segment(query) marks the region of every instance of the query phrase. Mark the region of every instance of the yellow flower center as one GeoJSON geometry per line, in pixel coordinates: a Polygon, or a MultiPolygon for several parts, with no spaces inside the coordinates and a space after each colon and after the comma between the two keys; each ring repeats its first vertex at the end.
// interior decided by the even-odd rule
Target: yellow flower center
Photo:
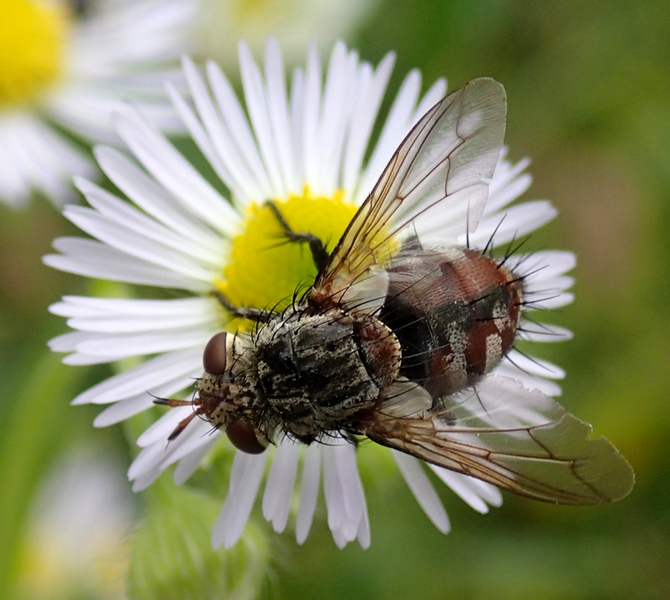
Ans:
{"type": "MultiPolygon", "coordinates": [[[[288,241],[273,211],[266,205],[253,202],[247,206],[242,232],[233,239],[229,260],[224,270],[222,280],[215,282],[216,288],[224,294],[235,306],[265,309],[276,307],[277,311],[289,305],[296,291],[305,291],[313,284],[317,271],[308,244],[288,241]]],[[[320,239],[328,252],[332,251],[358,208],[353,204],[343,200],[344,192],[339,190],[330,198],[313,195],[307,185],[301,195],[291,195],[288,199],[273,202],[291,229],[297,233],[311,233],[320,239]]],[[[250,323],[232,321],[229,325],[230,330],[249,329],[250,323]]]]}
{"type": "Polygon", "coordinates": [[[69,15],[65,6],[44,0],[2,0],[0,16],[0,108],[34,102],[58,77],[62,73],[63,67],[64,43],[69,22],[69,15]]]}

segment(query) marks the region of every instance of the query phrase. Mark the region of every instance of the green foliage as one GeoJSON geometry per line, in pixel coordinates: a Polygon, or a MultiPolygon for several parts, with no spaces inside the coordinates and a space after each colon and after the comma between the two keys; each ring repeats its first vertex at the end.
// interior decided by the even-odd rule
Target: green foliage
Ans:
{"type": "Polygon", "coordinates": [[[0,514],[4,523],[0,530],[0,597],[10,598],[16,574],[20,540],[27,528],[25,521],[30,505],[30,500],[40,481],[59,452],[73,436],[68,426],[68,402],[77,386],[76,381],[83,372],[64,368],[56,356],[50,353],[43,353],[35,362],[24,383],[18,387],[16,400],[11,407],[6,407],[0,437],[0,480],[2,488],[0,495],[0,514]]]}
{"type": "Polygon", "coordinates": [[[130,600],[200,600],[226,598],[237,600],[250,600],[257,597],[267,582],[271,567],[271,545],[264,531],[250,523],[239,543],[233,549],[212,551],[210,539],[214,522],[222,502],[201,492],[194,492],[184,487],[178,487],[165,477],[145,493],[148,497],[147,510],[132,537],[132,549],[127,591],[130,600]]]}

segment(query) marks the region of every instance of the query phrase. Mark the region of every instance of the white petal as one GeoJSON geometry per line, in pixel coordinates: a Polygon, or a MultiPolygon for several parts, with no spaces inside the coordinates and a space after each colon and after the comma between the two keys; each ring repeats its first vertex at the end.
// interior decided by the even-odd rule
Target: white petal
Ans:
{"type": "Polygon", "coordinates": [[[364,550],[369,548],[371,541],[371,536],[369,520],[367,509],[363,512],[363,516],[359,524],[359,525],[356,537],[360,545],[364,550]]]}
{"type": "Polygon", "coordinates": [[[327,445],[323,447],[324,465],[324,489],[328,511],[328,523],[335,540],[353,541],[357,536],[361,520],[365,518],[367,510],[364,492],[356,464],[355,449],[353,445],[342,441],[338,442],[328,441],[333,445],[327,445]]]}
{"type": "Polygon", "coordinates": [[[148,172],[190,211],[212,227],[225,235],[233,235],[241,220],[231,206],[161,134],[147,124],[137,112],[129,107],[124,107],[123,112],[116,113],[113,117],[115,126],[119,134],[148,172]]]}
{"type": "Polygon", "coordinates": [[[538,342],[552,342],[569,340],[573,338],[572,332],[564,328],[539,322],[532,322],[524,320],[519,327],[518,334],[521,339],[538,342]]]}
{"type": "Polygon", "coordinates": [[[498,375],[515,379],[519,381],[528,389],[537,389],[550,396],[559,396],[563,393],[561,387],[555,382],[536,375],[533,375],[512,364],[507,358],[504,358],[500,364],[491,372],[498,375]]]}
{"type": "Polygon", "coordinates": [[[263,475],[269,452],[256,455],[248,454],[238,451],[235,456],[231,471],[229,492],[215,524],[212,536],[212,545],[215,550],[222,545],[228,548],[232,547],[238,540],[242,533],[250,515],[263,475]]]}
{"type": "Polygon", "coordinates": [[[267,104],[261,74],[251,55],[249,48],[242,40],[239,45],[239,55],[240,67],[246,103],[251,123],[260,149],[264,164],[272,185],[273,198],[282,198],[286,196],[287,190],[282,179],[277,154],[274,145],[267,104]]]}
{"type": "Polygon", "coordinates": [[[94,427],[106,427],[123,421],[152,407],[153,405],[153,397],[146,393],[144,393],[118,402],[110,406],[101,412],[95,419],[93,423],[94,427]]]}
{"type": "Polygon", "coordinates": [[[356,84],[357,92],[356,104],[353,110],[351,122],[349,127],[347,143],[344,157],[342,181],[342,188],[347,191],[353,189],[359,176],[365,151],[367,149],[370,137],[389,78],[395,61],[394,53],[389,53],[383,59],[373,74],[367,64],[362,64],[359,76],[360,81],[356,84]]]}
{"type": "Polygon", "coordinates": [[[208,329],[190,328],[186,330],[164,330],[160,332],[154,332],[123,335],[89,333],[87,339],[78,342],[75,347],[76,353],[87,357],[94,361],[96,357],[101,359],[111,357],[115,360],[127,357],[161,353],[190,348],[198,348],[203,349],[212,336],[212,332],[208,329]]]}
{"type": "Polygon", "coordinates": [[[67,206],[64,211],[64,215],[82,230],[97,238],[106,245],[148,264],[154,264],[167,270],[173,270],[184,278],[188,277],[206,282],[211,282],[214,276],[214,270],[210,268],[205,268],[178,250],[169,248],[163,243],[153,241],[147,237],[142,237],[127,226],[112,222],[101,216],[99,212],[84,207],[74,206],[67,206]]]}
{"type": "Polygon", "coordinates": [[[162,471],[158,467],[166,452],[166,445],[158,443],[143,449],[140,452],[130,465],[128,472],[128,477],[130,481],[135,480],[143,475],[159,473],[162,471]]]}
{"type": "Polygon", "coordinates": [[[440,78],[428,89],[417,105],[409,124],[408,130],[419,121],[420,118],[431,108],[446,96],[447,88],[447,80],[440,78]]]}
{"type": "MultiPolygon", "coordinates": [[[[240,192],[235,189],[232,175],[225,166],[219,156],[216,152],[213,145],[204,128],[188,104],[173,86],[167,84],[166,89],[173,105],[186,127],[191,138],[196,144],[221,180],[226,183],[227,187],[231,188],[234,195],[240,192]]],[[[202,94],[209,102],[209,98],[205,93],[202,94]]],[[[190,69],[196,70],[189,61],[191,65],[190,69]]],[[[198,84],[202,85],[202,81],[198,80],[198,84]]],[[[191,83],[192,91],[195,84],[191,83]]],[[[186,65],[184,69],[188,72],[186,65]]]]}
{"type": "Polygon", "coordinates": [[[482,514],[488,513],[489,509],[487,502],[494,506],[500,506],[502,502],[502,496],[498,488],[487,483],[434,465],[428,465],[447,486],[472,508],[476,511],[482,514]],[[485,486],[479,486],[480,483],[485,486]]]}
{"type": "Polygon", "coordinates": [[[151,359],[134,368],[125,371],[108,379],[80,394],[71,403],[76,405],[88,403],[105,404],[132,397],[143,392],[149,393],[158,386],[164,385],[169,381],[181,382],[183,389],[193,384],[193,376],[198,377],[202,372],[202,348],[193,348],[164,354],[151,359]]]}
{"type": "Polygon", "coordinates": [[[182,207],[170,193],[159,185],[135,164],[118,151],[105,147],[95,147],[94,153],[102,169],[110,179],[129,199],[159,222],[192,241],[201,245],[205,253],[203,257],[215,262],[215,256],[222,256],[224,246],[222,237],[217,235],[192,213],[182,207]]]}
{"type": "Polygon", "coordinates": [[[301,445],[285,438],[278,444],[267,481],[262,504],[264,518],[273,523],[273,527],[276,532],[283,532],[286,526],[296,477],[301,445]]]}
{"type": "Polygon", "coordinates": [[[421,507],[440,532],[447,533],[450,529],[450,525],[448,517],[444,508],[433,486],[429,480],[419,460],[406,454],[393,450],[392,454],[407,484],[421,507]]]}
{"type": "MultiPolygon", "coordinates": [[[[99,213],[98,222],[109,225],[115,225],[122,230],[126,230],[137,235],[140,239],[145,238],[168,248],[168,252],[176,252],[190,257],[194,264],[213,270],[220,268],[221,262],[221,256],[207,251],[202,245],[160,224],[142,212],[135,209],[129,203],[122,201],[114,195],[87,181],[76,177],[75,182],[76,186],[86,197],[89,203],[99,213]]],[[[88,212],[83,208],[84,215],[88,212]]]]}
{"type": "Polygon", "coordinates": [[[206,434],[211,431],[211,426],[203,421],[195,420],[173,441],[160,440],[142,449],[129,468],[128,477],[132,480],[139,480],[149,473],[162,472],[170,465],[208,442],[210,437],[206,434]]]}
{"type": "Polygon", "coordinates": [[[525,278],[527,285],[531,285],[537,282],[551,281],[557,277],[561,276],[574,268],[576,264],[576,258],[573,253],[564,251],[541,251],[530,254],[515,256],[516,266],[512,268],[525,278]]]}
{"type": "Polygon", "coordinates": [[[565,377],[565,371],[561,369],[557,366],[549,362],[533,357],[529,357],[522,354],[519,351],[512,349],[505,358],[520,368],[530,373],[554,379],[561,379],[565,377]]]}
{"type": "Polygon", "coordinates": [[[161,441],[166,442],[170,434],[172,433],[179,422],[193,413],[193,407],[189,406],[179,406],[171,409],[145,430],[139,437],[136,442],[139,447],[143,448],[154,444],[161,441]]]}
{"type": "Polygon", "coordinates": [[[310,182],[312,185],[318,181],[319,165],[319,152],[318,127],[321,110],[321,77],[320,62],[316,44],[312,42],[309,50],[305,80],[303,88],[304,97],[301,103],[302,111],[302,124],[300,128],[303,136],[301,146],[303,150],[304,172],[305,181],[310,182]]]}
{"type": "Polygon", "coordinates": [[[33,186],[60,203],[75,198],[70,183],[72,175],[97,176],[97,169],[86,155],[75,145],[29,112],[20,112],[0,118],[0,132],[3,142],[3,159],[6,167],[2,169],[3,177],[21,186],[33,186]]]}
{"type": "Polygon", "coordinates": [[[350,87],[353,81],[357,60],[357,56],[353,53],[348,53],[344,44],[339,41],[333,48],[323,95],[323,107],[318,131],[319,151],[319,158],[317,180],[313,183],[316,193],[327,195],[332,194],[336,189],[340,166],[342,149],[345,137],[347,117],[351,110],[350,87]]]}
{"type": "Polygon", "coordinates": [[[326,446],[322,449],[323,463],[323,480],[325,501],[328,513],[328,524],[335,538],[335,532],[340,532],[346,517],[346,510],[344,504],[343,491],[337,479],[337,472],[331,447],[326,446]]]}
{"type": "Polygon", "coordinates": [[[255,140],[245,113],[238,100],[232,87],[219,68],[214,63],[208,62],[207,67],[208,79],[218,106],[220,115],[223,122],[238,150],[253,175],[253,179],[262,193],[260,197],[253,195],[244,200],[255,199],[257,202],[272,196],[272,189],[268,175],[261,158],[257,144],[255,140]]]}
{"type": "Polygon", "coordinates": [[[302,188],[302,182],[298,180],[295,171],[295,164],[285,82],[285,73],[279,46],[275,38],[269,37],[266,44],[265,63],[265,71],[267,83],[267,95],[269,116],[276,152],[280,163],[282,178],[287,192],[300,192],[302,188]]]}
{"type": "Polygon", "coordinates": [[[381,134],[356,190],[355,203],[360,204],[368,196],[374,185],[381,175],[384,168],[402,140],[409,131],[408,125],[418,97],[421,79],[418,70],[413,70],[405,78],[399,92],[395,98],[382,130],[381,134]]]}
{"type": "Polygon", "coordinates": [[[304,543],[310,530],[317,503],[320,479],[321,461],[321,445],[314,443],[306,448],[304,457],[300,489],[299,501],[296,525],[296,540],[300,544],[304,543]]]}
{"type": "Polygon", "coordinates": [[[294,165],[297,182],[302,183],[305,178],[304,165],[305,161],[303,143],[303,103],[305,95],[304,82],[304,72],[300,69],[295,69],[291,87],[290,110],[291,133],[295,159],[294,165]]]}
{"type": "Polygon", "coordinates": [[[515,261],[510,265],[513,271],[523,277],[525,294],[524,300],[528,309],[543,309],[559,307],[570,303],[573,299],[573,295],[564,292],[574,284],[574,279],[563,274],[575,266],[575,258],[573,254],[568,252],[550,251],[526,255],[514,256],[515,261]]]}
{"type": "Polygon", "coordinates": [[[144,300],[97,298],[66,296],[63,301],[49,306],[49,312],[69,318],[67,322],[71,328],[83,331],[106,333],[125,333],[196,327],[207,325],[213,330],[217,329],[218,321],[216,302],[209,298],[192,298],[172,300],[144,300]]]}
{"type": "Polygon", "coordinates": [[[162,473],[158,468],[148,472],[134,480],[132,487],[133,492],[137,493],[142,491],[148,487],[157,480],[162,473]]]}
{"type": "Polygon", "coordinates": [[[196,68],[190,60],[184,59],[184,67],[202,124],[197,119],[189,107],[174,90],[169,89],[172,100],[194,139],[221,179],[231,190],[234,197],[260,198],[265,186],[259,187],[243,156],[238,149],[238,145],[224,124],[196,68]]]}
{"type": "Polygon", "coordinates": [[[190,478],[205,457],[211,450],[218,440],[219,434],[215,431],[205,443],[180,460],[173,474],[173,479],[176,485],[181,485],[190,478]]]}
{"type": "Polygon", "coordinates": [[[520,161],[515,165],[504,159],[508,149],[504,147],[499,161],[489,186],[489,196],[484,213],[486,215],[496,212],[523,194],[528,188],[532,181],[532,177],[528,174],[520,174],[526,169],[530,162],[527,158],[520,161]]]}
{"type": "Polygon", "coordinates": [[[123,252],[102,243],[87,239],[63,237],[55,239],[52,247],[63,254],[44,256],[42,260],[47,265],[60,270],[93,278],[160,287],[180,289],[204,293],[211,289],[211,284],[130,256],[123,252]]]}
{"type": "Polygon", "coordinates": [[[176,379],[159,386],[155,387],[151,394],[147,391],[143,391],[135,396],[130,397],[113,404],[98,415],[94,421],[94,427],[105,427],[120,422],[153,406],[154,404],[154,398],[169,398],[183,389],[183,380],[176,379]]]}
{"type": "Polygon", "coordinates": [[[165,457],[160,466],[162,470],[182,459],[197,451],[203,446],[208,445],[212,436],[217,432],[209,422],[202,419],[194,419],[184,431],[180,434],[178,438],[170,443],[169,448],[169,456],[165,457]]]}
{"type": "Polygon", "coordinates": [[[64,296],[61,302],[51,305],[49,309],[53,314],[67,317],[94,318],[102,318],[116,316],[121,318],[134,317],[139,317],[147,319],[156,316],[160,318],[170,317],[177,318],[184,315],[191,317],[199,316],[203,312],[210,312],[210,304],[208,299],[200,298],[192,298],[169,300],[122,299],[81,296],[64,296]]]}
{"type": "MultiPolygon", "coordinates": [[[[471,247],[486,247],[492,238],[494,247],[506,244],[539,228],[553,219],[557,214],[557,210],[547,201],[534,201],[516,205],[503,211],[486,216],[481,220],[475,232],[469,235],[469,242],[471,247]]],[[[459,239],[459,244],[466,245],[467,241],[466,235],[464,232],[459,239]]]]}

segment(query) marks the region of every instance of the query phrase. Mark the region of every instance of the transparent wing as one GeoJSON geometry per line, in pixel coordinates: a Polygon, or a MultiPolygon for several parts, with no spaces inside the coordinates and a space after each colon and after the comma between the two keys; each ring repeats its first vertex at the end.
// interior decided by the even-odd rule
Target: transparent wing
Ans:
{"type": "Polygon", "coordinates": [[[468,230],[473,232],[481,216],[488,193],[488,184],[498,160],[504,137],[506,109],[505,91],[502,85],[491,79],[476,79],[449,95],[434,106],[421,118],[396,151],[371,193],[352,220],[316,281],[311,293],[312,298],[320,302],[329,297],[340,302],[342,293],[358,280],[366,275],[374,265],[383,264],[388,258],[388,240],[410,225],[419,233],[422,242],[441,241],[443,245],[468,230]]]}
{"type": "Polygon", "coordinates": [[[394,385],[395,390],[378,409],[363,416],[359,424],[360,431],[376,442],[402,451],[434,464],[481,479],[518,494],[539,500],[571,505],[588,505],[614,501],[628,495],[634,483],[634,474],[628,463],[605,438],[590,439],[591,426],[568,413],[549,397],[536,390],[528,390],[515,380],[497,376],[488,376],[472,390],[460,394],[439,410],[430,410],[430,396],[418,386],[408,382],[394,385]]]}

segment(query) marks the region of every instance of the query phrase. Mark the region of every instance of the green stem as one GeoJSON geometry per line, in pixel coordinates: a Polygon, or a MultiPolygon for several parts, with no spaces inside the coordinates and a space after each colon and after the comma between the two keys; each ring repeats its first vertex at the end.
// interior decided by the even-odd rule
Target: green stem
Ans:
{"type": "Polygon", "coordinates": [[[26,517],[30,508],[30,501],[33,496],[42,476],[47,470],[69,436],[68,418],[69,402],[73,396],[76,382],[81,378],[83,370],[61,365],[59,356],[49,353],[37,363],[12,408],[7,413],[0,437],[0,480],[2,487],[0,494],[0,513],[3,523],[0,529],[0,598],[12,598],[19,564],[21,537],[26,527],[26,517]]]}

